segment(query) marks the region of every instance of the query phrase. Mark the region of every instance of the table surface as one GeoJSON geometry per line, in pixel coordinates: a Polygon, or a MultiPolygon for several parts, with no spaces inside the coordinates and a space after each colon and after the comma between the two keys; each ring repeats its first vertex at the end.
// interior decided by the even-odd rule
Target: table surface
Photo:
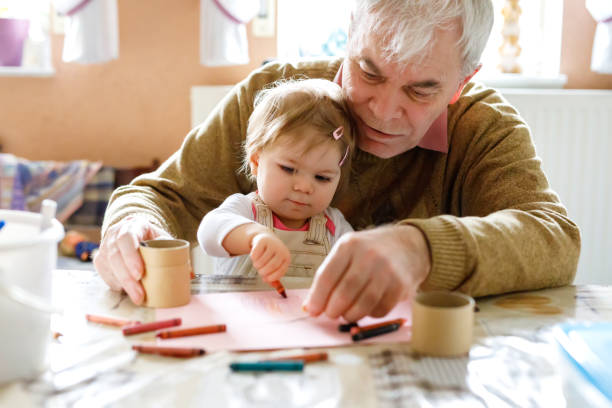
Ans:
{"type": "MultiPolygon", "coordinates": [[[[574,372],[566,369],[552,338],[552,327],[561,322],[612,321],[612,287],[595,285],[572,286],[477,299],[473,345],[468,357],[443,359],[416,356],[407,344],[390,344],[329,348],[329,362],[308,364],[302,373],[235,374],[227,366],[232,361],[300,353],[304,350],[287,350],[263,353],[240,353],[220,352],[189,359],[137,354],[130,349],[134,340],[124,337],[119,329],[90,323],[85,320],[85,313],[112,315],[146,322],[154,319],[154,310],[134,306],[125,294],[110,291],[93,270],[55,270],[53,278],[53,303],[64,311],[51,319],[52,331],[63,334],[50,342],[49,369],[36,380],[13,382],[0,387],[0,406],[34,406],[199,406],[300,407],[323,406],[377,407],[458,405],[471,407],[488,406],[582,406],[584,401],[608,403],[574,372]]],[[[214,276],[198,276],[191,287],[194,294],[216,291],[222,287],[214,276]]],[[[297,279],[285,285],[289,289],[307,286],[304,280],[297,279]]],[[[225,290],[241,289],[239,284],[226,286],[225,290]]]]}

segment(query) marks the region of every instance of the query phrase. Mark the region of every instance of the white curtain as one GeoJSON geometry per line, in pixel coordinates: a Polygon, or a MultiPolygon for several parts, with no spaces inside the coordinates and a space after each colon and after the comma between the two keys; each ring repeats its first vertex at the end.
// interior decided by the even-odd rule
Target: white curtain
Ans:
{"type": "Polygon", "coordinates": [[[200,61],[202,65],[215,66],[240,65],[249,63],[248,46],[246,30],[246,24],[258,13],[260,6],[260,0],[200,0],[200,61]]]}
{"type": "Polygon", "coordinates": [[[591,70],[599,73],[612,74],[612,0],[586,0],[586,7],[598,24],[597,25],[594,39],[591,63],[591,70]]]}
{"type": "Polygon", "coordinates": [[[76,62],[85,64],[96,63],[103,63],[118,58],[119,50],[119,37],[117,0],[53,0],[55,7],[59,14],[67,15],[68,19],[65,29],[65,35],[62,59],[66,62],[76,62]]]}

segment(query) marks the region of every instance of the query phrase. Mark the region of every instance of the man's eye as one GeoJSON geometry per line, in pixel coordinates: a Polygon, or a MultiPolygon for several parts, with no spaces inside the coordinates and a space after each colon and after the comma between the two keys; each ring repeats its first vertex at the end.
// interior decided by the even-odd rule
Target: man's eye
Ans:
{"type": "Polygon", "coordinates": [[[412,95],[413,96],[420,99],[425,99],[430,97],[435,94],[433,92],[421,91],[420,91],[416,89],[411,89],[411,91],[410,91],[412,95]]]}
{"type": "Polygon", "coordinates": [[[282,165],[279,165],[280,169],[285,172],[291,174],[295,173],[294,172],[294,169],[290,167],[282,165]]]}
{"type": "Polygon", "coordinates": [[[373,81],[378,79],[379,78],[378,75],[374,74],[371,73],[366,71],[362,71],[363,75],[366,80],[373,81]]]}
{"type": "Polygon", "coordinates": [[[331,178],[326,176],[318,175],[316,175],[315,178],[318,181],[323,182],[327,182],[331,181],[331,178]]]}

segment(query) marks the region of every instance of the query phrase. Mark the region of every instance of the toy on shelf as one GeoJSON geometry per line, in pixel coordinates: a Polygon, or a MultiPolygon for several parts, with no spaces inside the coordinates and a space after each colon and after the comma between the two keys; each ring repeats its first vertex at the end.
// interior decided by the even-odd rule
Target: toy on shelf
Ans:
{"type": "Polygon", "coordinates": [[[99,249],[99,244],[94,242],[88,241],[86,236],[76,231],[71,230],[66,232],[64,239],[60,243],[59,247],[61,255],[66,256],[75,257],[84,262],[92,261],[95,252],[99,249]]]}

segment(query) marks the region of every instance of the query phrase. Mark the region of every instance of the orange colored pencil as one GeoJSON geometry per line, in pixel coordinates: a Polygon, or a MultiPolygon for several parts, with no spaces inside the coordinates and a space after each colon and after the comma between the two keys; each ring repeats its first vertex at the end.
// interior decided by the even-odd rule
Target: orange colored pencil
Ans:
{"type": "Polygon", "coordinates": [[[173,319],[164,320],[160,321],[156,321],[149,323],[140,324],[125,326],[122,329],[124,335],[131,335],[160,329],[169,327],[178,326],[181,324],[181,318],[175,318],[173,319]]]}
{"type": "Polygon", "coordinates": [[[304,362],[304,363],[308,363],[320,361],[326,361],[328,358],[328,352],[321,352],[315,353],[298,355],[283,357],[279,357],[266,359],[263,361],[275,361],[296,360],[300,360],[304,362]]]}
{"type": "Polygon", "coordinates": [[[280,281],[278,280],[271,282],[270,284],[283,298],[287,298],[286,292],[284,287],[280,281]]]}
{"type": "Polygon", "coordinates": [[[399,319],[395,319],[382,322],[365,326],[355,326],[350,329],[350,335],[354,335],[362,331],[370,330],[373,329],[393,324],[398,324],[401,326],[405,323],[406,319],[402,318],[397,318],[399,319]]]}
{"type": "Polygon", "coordinates": [[[177,330],[172,330],[159,332],[156,336],[163,339],[172,338],[191,336],[197,335],[217,333],[226,331],[226,324],[219,324],[217,325],[213,325],[196,327],[177,330]]]}
{"type": "Polygon", "coordinates": [[[140,321],[135,321],[124,319],[107,316],[96,315],[90,314],[85,315],[87,321],[108,325],[119,327],[122,327],[127,325],[131,325],[140,324],[140,321]]]}
{"type": "Polygon", "coordinates": [[[139,353],[152,354],[175,357],[183,357],[183,358],[199,356],[205,354],[205,350],[200,348],[171,347],[167,347],[142,345],[133,345],[131,349],[138,351],[139,353]]]}

